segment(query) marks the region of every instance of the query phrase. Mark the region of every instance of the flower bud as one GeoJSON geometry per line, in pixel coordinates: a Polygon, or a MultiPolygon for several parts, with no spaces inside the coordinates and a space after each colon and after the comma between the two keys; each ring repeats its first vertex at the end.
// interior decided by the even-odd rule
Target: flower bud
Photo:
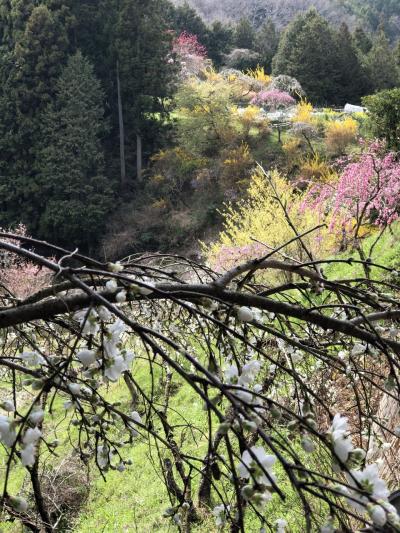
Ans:
{"type": "Polygon", "coordinates": [[[10,505],[18,512],[22,513],[26,512],[28,508],[28,504],[26,500],[24,498],[16,496],[12,496],[9,500],[10,505]]]}

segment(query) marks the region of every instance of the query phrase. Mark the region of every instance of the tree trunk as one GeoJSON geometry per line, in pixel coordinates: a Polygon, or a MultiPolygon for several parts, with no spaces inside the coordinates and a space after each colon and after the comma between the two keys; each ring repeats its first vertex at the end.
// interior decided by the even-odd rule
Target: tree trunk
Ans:
{"type": "Polygon", "coordinates": [[[137,179],[139,183],[142,179],[142,169],[143,165],[142,160],[142,139],[139,133],[136,135],[137,145],[137,179]]]}
{"type": "Polygon", "coordinates": [[[121,89],[120,80],[119,63],[117,60],[117,82],[118,104],[119,133],[120,143],[120,179],[122,188],[126,187],[127,182],[126,171],[125,148],[125,136],[124,125],[122,104],[121,89]]]}

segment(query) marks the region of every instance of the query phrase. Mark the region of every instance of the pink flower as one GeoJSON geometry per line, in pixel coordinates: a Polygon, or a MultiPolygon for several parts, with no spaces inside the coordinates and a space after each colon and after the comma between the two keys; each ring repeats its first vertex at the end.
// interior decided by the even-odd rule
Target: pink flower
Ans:
{"type": "Polygon", "coordinates": [[[273,109],[276,109],[284,107],[288,107],[295,104],[296,102],[295,100],[289,93],[275,89],[264,91],[259,92],[251,101],[252,104],[265,105],[273,109]]]}

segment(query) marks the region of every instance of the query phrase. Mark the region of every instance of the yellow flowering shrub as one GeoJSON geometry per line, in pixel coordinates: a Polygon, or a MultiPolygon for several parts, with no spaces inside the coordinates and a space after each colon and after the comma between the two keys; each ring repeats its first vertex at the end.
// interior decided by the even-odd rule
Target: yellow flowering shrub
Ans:
{"type": "Polygon", "coordinates": [[[261,134],[269,132],[269,122],[266,116],[262,114],[261,109],[257,106],[253,105],[249,105],[243,109],[245,110],[240,110],[236,107],[236,114],[239,127],[242,133],[244,139],[248,139],[247,138],[252,130],[256,134],[261,134]]]}
{"type": "MultiPolygon", "coordinates": [[[[203,249],[211,266],[218,270],[223,271],[247,259],[261,257],[274,248],[288,241],[294,237],[294,233],[278,201],[277,196],[287,207],[291,220],[299,233],[316,226],[321,222],[315,210],[304,208],[302,194],[294,190],[291,184],[276,171],[267,175],[260,170],[253,173],[251,179],[247,198],[241,201],[237,206],[227,205],[223,214],[224,224],[224,229],[219,235],[218,240],[209,246],[203,245],[203,249]]],[[[325,251],[333,248],[335,237],[329,233],[328,229],[322,229],[303,239],[313,252],[325,251]]],[[[299,260],[305,260],[305,252],[297,241],[287,246],[282,252],[299,260]]],[[[260,274],[265,281],[276,275],[276,272],[265,272],[260,274]]]]}
{"type": "Polygon", "coordinates": [[[336,178],[336,174],[325,160],[318,154],[313,157],[311,157],[304,160],[303,161],[300,167],[300,171],[301,177],[308,181],[312,181],[316,180],[329,182],[336,178]]]}
{"type": "Polygon", "coordinates": [[[292,121],[302,123],[312,124],[316,121],[313,116],[313,105],[305,100],[301,100],[297,106],[296,110],[296,114],[293,116],[292,121]]]}
{"type": "Polygon", "coordinates": [[[344,120],[339,121],[337,120],[327,123],[325,131],[325,140],[328,153],[332,155],[340,155],[344,153],[349,145],[356,142],[358,131],[358,123],[353,118],[349,117],[344,120]]]}
{"type": "Polygon", "coordinates": [[[302,159],[304,151],[303,143],[300,138],[294,137],[290,137],[285,140],[282,146],[283,151],[285,156],[284,160],[288,168],[290,168],[296,165],[299,165],[302,159]]]}
{"type": "Polygon", "coordinates": [[[266,73],[264,67],[258,65],[255,69],[251,69],[247,71],[246,72],[247,75],[252,78],[259,82],[265,84],[263,85],[267,86],[270,84],[272,79],[271,76],[266,73]]]}
{"type": "Polygon", "coordinates": [[[254,161],[251,155],[249,147],[247,143],[242,143],[240,146],[226,150],[223,155],[225,156],[220,173],[220,179],[225,189],[247,186],[251,169],[254,164],[254,161]]]}

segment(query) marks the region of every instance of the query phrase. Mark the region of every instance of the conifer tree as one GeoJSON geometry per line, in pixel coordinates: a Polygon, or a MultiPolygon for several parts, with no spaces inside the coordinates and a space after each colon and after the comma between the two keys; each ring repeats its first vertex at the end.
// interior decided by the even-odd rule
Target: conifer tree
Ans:
{"type": "Polygon", "coordinates": [[[333,33],[327,21],[320,16],[313,7],[307,13],[297,16],[289,25],[281,37],[277,53],[273,61],[273,73],[277,75],[282,74],[292,76],[299,80],[307,95],[313,102],[331,104],[338,102],[338,84],[340,75],[337,63],[337,44],[333,33]]]}
{"type": "Polygon", "coordinates": [[[8,29],[10,50],[2,57],[0,100],[0,184],[2,193],[0,197],[0,224],[23,222],[33,231],[39,215],[39,207],[36,201],[38,190],[34,169],[36,154],[36,144],[39,138],[39,128],[43,112],[54,97],[56,81],[67,58],[69,44],[65,29],[55,15],[43,4],[32,8],[23,32],[21,28],[27,13],[20,9],[21,4],[15,1],[10,12],[14,22],[8,29]],[[17,18],[18,12],[22,18],[17,18]]]}
{"type": "Polygon", "coordinates": [[[41,212],[38,228],[39,235],[55,242],[67,245],[70,241],[77,242],[83,249],[91,249],[101,234],[106,221],[106,216],[112,204],[112,189],[104,174],[104,160],[101,144],[101,137],[104,132],[104,108],[103,101],[104,95],[90,62],[79,52],[71,56],[56,85],[56,95],[53,103],[49,105],[43,118],[43,123],[36,167],[41,201],[41,212]]]}
{"type": "Polygon", "coordinates": [[[394,53],[395,62],[396,62],[398,68],[400,69],[400,39],[397,43],[394,53]]]}
{"type": "Polygon", "coordinates": [[[172,62],[168,60],[171,53],[171,44],[172,36],[165,19],[167,4],[162,0],[122,0],[117,29],[117,37],[116,46],[119,65],[120,79],[126,136],[125,140],[129,154],[135,154],[135,161],[127,159],[128,173],[131,177],[135,175],[140,181],[142,166],[142,158],[152,153],[154,146],[161,142],[165,119],[168,115],[167,102],[173,94],[176,72],[176,68],[172,62]],[[132,169],[136,162],[136,172],[132,169]]]}
{"type": "Polygon", "coordinates": [[[369,93],[370,85],[368,81],[366,73],[362,65],[351,35],[347,25],[343,22],[336,34],[337,42],[337,56],[336,61],[339,74],[338,81],[339,90],[338,101],[343,104],[347,102],[359,103],[362,96],[364,96],[369,93]]]}
{"type": "Polygon", "coordinates": [[[374,92],[386,89],[390,89],[396,87],[399,83],[399,72],[389,41],[386,36],[382,27],[374,39],[372,47],[366,58],[366,66],[372,86],[374,92]]]}
{"type": "Polygon", "coordinates": [[[355,30],[353,36],[353,40],[357,50],[363,55],[368,54],[372,47],[372,42],[368,35],[365,32],[362,27],[358,26],[355,30]]]}
{"type": "Polygon", "coordinates": [[[255,45],[255,31],[253,26],[250,21],[246,18],[242,18],[236,26],[234,40],[235,38],[235,45],[237,48],[253,50],[255,45]]]}
{"type": "Polygon", "coordinates": [[[213,62],[216,67],[220,67],[223,61],[223,57],[232,49],[234,38],[234,34],[231,27],[223,24],[219,21],[215,21],[210,28],[206,45],[207,47],[209,57],[213,62]]]}
{"type": "Polygon", "coordinates": [[[171,5],[169,18],[170,17],[173,29],[179,35],[184,32],[197,36],[199,42],[203,45],[207,45],[208,29],[202,18],[198,14],[195,9],[192,8],[186,0],[183,4],[175,7],[171,5]]]}
{"type": "Polygon", "coordinates": [[[279,35],[276,28],[274,22],[269,18],[258,30],[256,33],[255,42],[255,49],[260,55],[262,59],[262,63],[264,67],[267,71],[271,71],[273,57],[274,57],[277,51],[279,42],[279,35]]]}

